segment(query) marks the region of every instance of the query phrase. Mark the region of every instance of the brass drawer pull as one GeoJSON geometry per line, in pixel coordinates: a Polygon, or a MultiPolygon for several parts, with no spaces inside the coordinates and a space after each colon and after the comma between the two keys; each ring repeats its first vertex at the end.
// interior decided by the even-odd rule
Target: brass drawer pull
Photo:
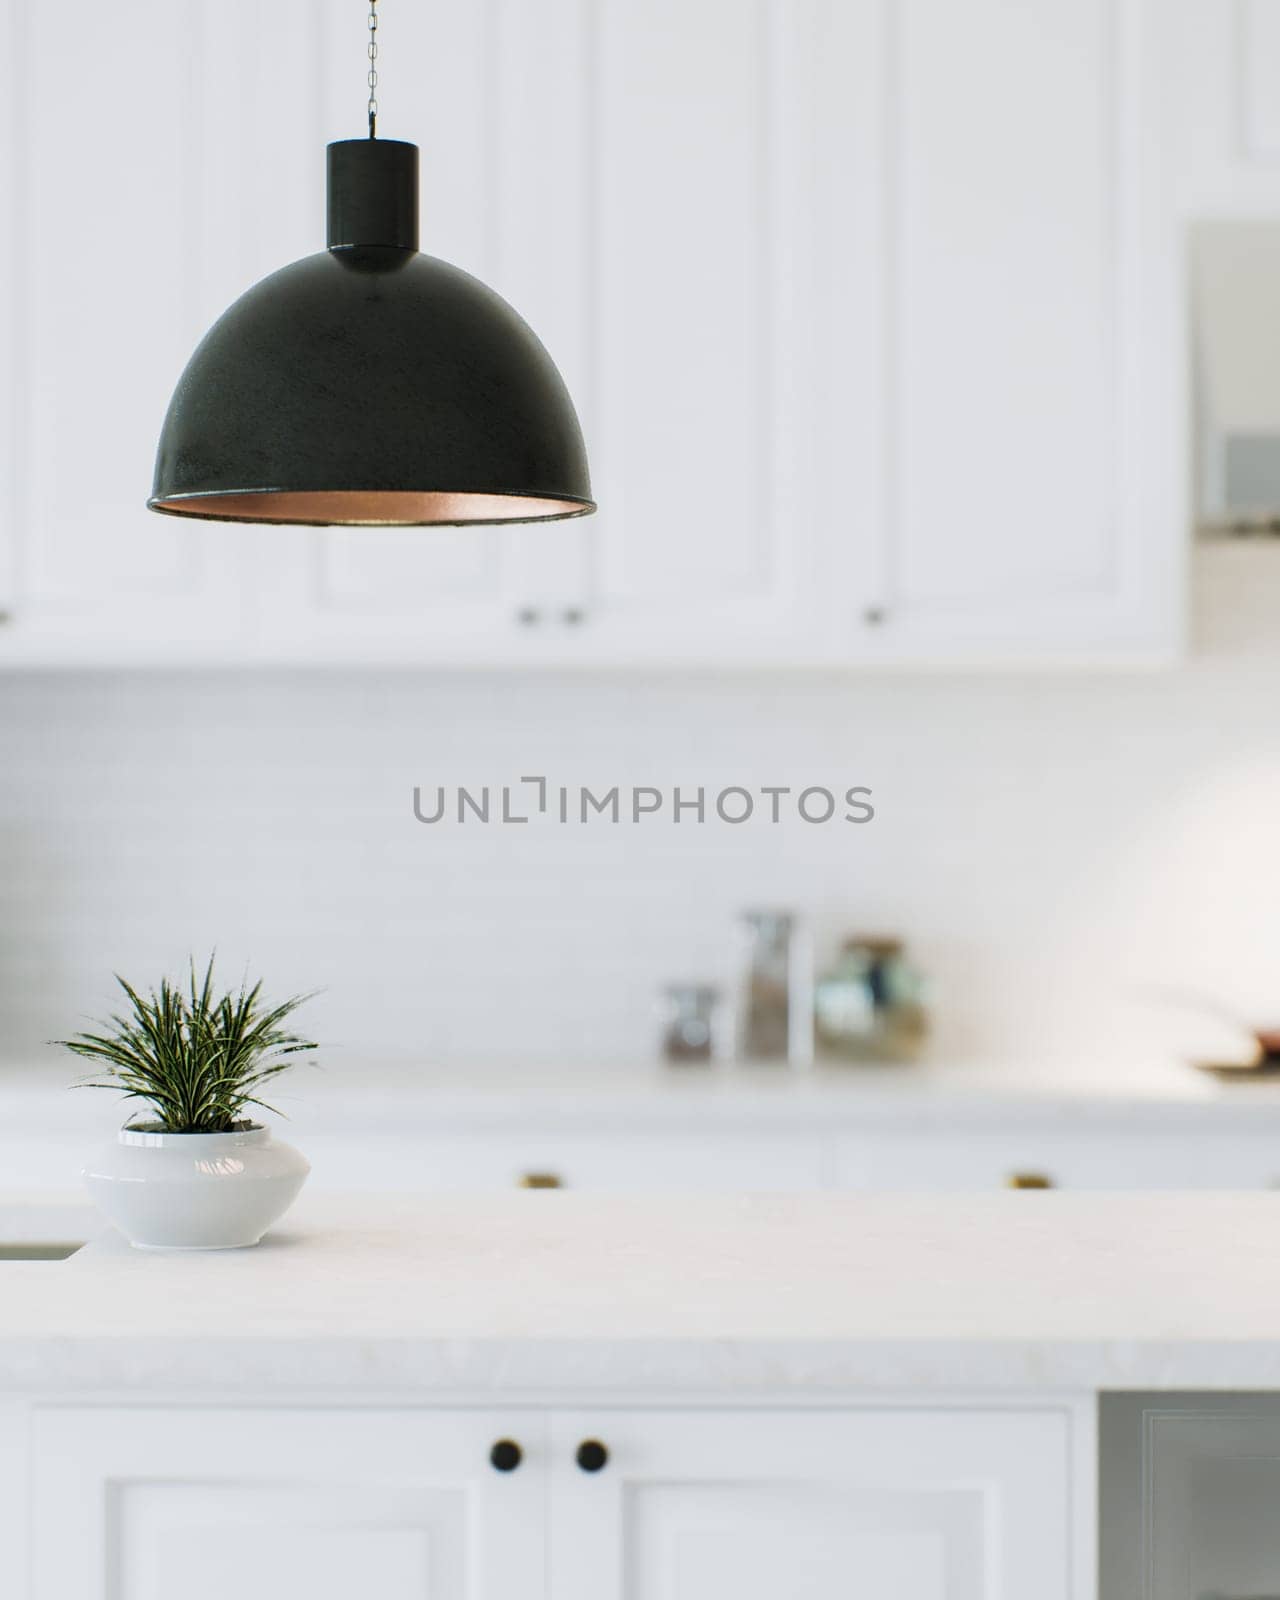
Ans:
{"type": "Polygon", "coordinates": [[[1018,1190],[1048,1190],[1056,1187],[1052,1178],[1046,1173],[1035,1171],[1017,1171],[1009,1175],[1006,1180],[1006,1188],[1018,1190]]]}
{"type": "Polygon", "coordinates": [[[562,1178],[554,1172],[540,1171],[529,1171],[522,1174],[518,1181],[519,1187],[530,1190],[544,1190],[561,1189],[565,1187],[562,1178]]]}

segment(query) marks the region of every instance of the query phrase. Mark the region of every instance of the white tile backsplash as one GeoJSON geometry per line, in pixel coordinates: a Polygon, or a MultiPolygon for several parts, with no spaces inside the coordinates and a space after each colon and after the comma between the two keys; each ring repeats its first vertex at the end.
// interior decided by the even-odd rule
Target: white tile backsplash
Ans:
{"type": "Polygon", "coordinates": [[[308,1023],[343,1056],[614,1061],[647,1055],[654,1039],[654,991],[665,978],[730,971],[735,911],[751,903],[788,903],[809,911],[828,945],[844,929],[900,929],[936,977],[939,1054],[1127,1060],[1195,1037],[1197,1026],[1151,998],[1154,985],[1209,989],[1247,1014],[1280,1019],[1280,548],[1219,548],[1200,558],[1200,648],[1194,664],[1170,674],[667,677],[348,673],[12,675],[0,683],[0,1056],[38,1060],[43,1042],[111,1003],[111,970],[145,980],[216,944],[229,977],[247,963],[276,989],[321,988],[308,1023]],[[423,827],[411,815],[412,785],[514,783],[530,772],[577,786],[871,785],[879,815],[870,826],[630,824],[423,827]]]}

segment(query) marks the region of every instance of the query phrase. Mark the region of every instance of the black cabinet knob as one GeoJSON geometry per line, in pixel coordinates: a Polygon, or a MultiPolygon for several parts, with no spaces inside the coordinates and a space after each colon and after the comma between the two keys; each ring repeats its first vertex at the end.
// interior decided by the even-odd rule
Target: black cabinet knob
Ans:
{"type": "Polygon", "coordinates": [[[577,1466],[584,1472],[593,1473],[601,1471],[609,1460],[607,1448],[598,1440],[585,1440],[579,1446],[576,1453],[577,1466]]]}
{"type": "Polygon", "coordinates": [[[512,1472],[518,1468],[523,1458],[521,1447],[514,1440],[502,1439],[493,1444],[490,1453],[490,1460],[493,1467],[500,1472],[512,1472]]]}

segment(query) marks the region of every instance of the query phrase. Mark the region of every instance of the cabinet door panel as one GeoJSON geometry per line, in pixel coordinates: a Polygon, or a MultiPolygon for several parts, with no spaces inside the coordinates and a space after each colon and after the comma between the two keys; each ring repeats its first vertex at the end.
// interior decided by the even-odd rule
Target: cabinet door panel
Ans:
{"type": "Polygon", "coordinates": [[[244,1600],[279,1600],[281,1594],[335,1600],[366,1593],[382,1600],[504,1600],[513,1592],[538,1596],[542,1566],[542,1494],[536,1469],[498,1474],[486,1459],[493,1439],[516,1432],[536,1462],[540,1450],[527,1425],[493,1413],[158,1409],[53,1409],[36,1413],[33,1425],[33,1600],[173,1600],[215,1600],[232,1593],[244,1600]]]}
{"type": "Polygon", "coordinates": [[[1112,451],[1115,429],[1114,285],[1111,272],[1115,153],[1110,139],[1115,0],[1042,0],[1012,8],[1000,0],[910,0],[900,8],[901,94],[896,114],[899,154],[896,226],[899,454],[895,466],[900,500],[895,569],[904,602],[931,609],[1100,587],[1112,552],[1112,451]],[[980,97],[971,92],[978,74],[985,83],[980,97]]]}
{"type": "Polygon", "coordinates": [[[72,18],[44,6],[7,8],[3,86],[12,113],[0,133],[7,143],[5,203],[13,226],[6,286],[19,310],[10,337],[10,448],[14,469],[9,586],[14,650],[49,646],[72,658],[105,639],[125,655],[233,636],[239,621],[233,580],[216,533],[155,516],[145,509],[158,433],[174,383],[199,334],[199,244],[203,200],[200,73],[204,7],[196,0],[128,0],[120,7],[75,6],[72,18]]]}
{"type": "Polygon", "coordinates": [[[848,202],[883,217],[877,316],[860,324],[885,416],[880,444],[885,486],[868,651],[892,659],[1105,657],[1171,651],[1178,642],[1177,582],[1184,536],[1177,474],[1168,467],[1183,438],[1173,367],[1183,338],[1176,292],[1178,244],[1166,213],[1147,122],[1159,105],[1143,0],[1035,0],[1014,7],[997,0],[905,0],[878,8],[867,38],[882,60],[881,161],[871,191],[848,202]]]}
{"type": "Polygon", "coordinates": [[[600,589],[610,599],[677,597],[713,584],[722,596],[761,591],[766,582],[768,401],[763,332],[768,325],[770,287],[761,245],[766,197],[758,126],[767,46],[767,8],[756,0],[709,0],[692,8],[682,0],[658,0],[641,11],[621,0],[600,6],[596,112],[600,141],[601,369],[600,434],[609,483],[600,589]]]}
{"type": "Polygon", "coordinates": [[[980,1492],[925,1496],[864,1490],[855,1494],[811,1486],[773,1485],[749,1487],[655,1486],[636,1497],[629,1525],[631,1575],[637,1597],[689,1600],[715,1592],[742,1597],[787,1595],[790,1600],[828,1600],[842,1593],[854,1594],[854,1581],[875,1595],[908,1595],[914,1600],[954,1600],[979,1594],[970,1581],[957,1584],[951,1579],[980,1570],[980,1492]]]}
{"type": "Polygon", "coordinates": [[[805,275],[811,210],[804,201],[813,155],[809,113],[817,10],[808,0],[657,0],[643,7],[603,0],[593,16],[587,209],[596,220],[591,331],[595,359],[586,401],[601,509],[593,534],[589,608],[596,645],[605,655],[710,656],[808,649],[811,534],[801,462],[810,437],[804,419],[815,404],[807,316],[814,310],[805,275]]]}
{"type": "Polygon", "coordinates": [[[1066,1414],[896,1411],[735,1412],[729,1413],[584,1413],[553,1418],[552,1588],[558,1600],[699,1600],[710,1594],[733,1594],[739,1600],[831,1600],[876,1595],[901,1600],[993,1600],[1017,1593],[1058,1600],[1074,1595],[1070,1536],[1070,1436],[1066,1414]],[[598,1438],[611,1452],[605,1470],[588,1475],[574,1465],[577,1443],[598,1438]]]}
{"type": "Polygon", "coordinates": [[[111,1513],[118,1592],[132,1600],[170,1600],[179,1587],[186,1600],[221,1600],[228,1594],[263,1598],[292,1592],[314,1600],[348,1600],[372,1581],[388,1600],[465,1594],[464,1508],[456,1491],[277,1489],[180,1484],[131,1483],[116,1489],[111,1513]]]}
{"type": "MultiPolygon", "coordinates": [[[[1275,100],[1276,88],[1280,80],[1280,7],[1275,0],[1240,0],[1235,21],[1239,34],[1236,56],[1236,64],[1240,81],[1238,87],[1243,107],[1243,153],[1249,160],[1274,163],[1280,158],[1280,121],[1275,100]]],[[[1220,24],[1224,33],[1229,25],[1223,17],[1220,24]]]]}

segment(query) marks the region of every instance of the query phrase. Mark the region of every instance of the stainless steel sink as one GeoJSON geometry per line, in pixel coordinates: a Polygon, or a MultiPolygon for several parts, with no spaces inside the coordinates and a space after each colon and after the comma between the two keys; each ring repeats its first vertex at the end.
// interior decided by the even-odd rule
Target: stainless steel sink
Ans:
{"type": "Polygon", "coordinates": [[[69,1242],[42,1242],[12,1242],[0,1243],[0,1263],[15,1261],[27,1262],[38,1261],[64,1261],[84,1247],[85,1241],[69,1242]]]}
{"type": "Polygon", "coordinates": [[[102,1229],[100,1220],[89,1205],[71,1198],[7,1194],[0,1190],[0,1265],[7,1262],[58,1262],[68,1260],[102,1229]]]}

